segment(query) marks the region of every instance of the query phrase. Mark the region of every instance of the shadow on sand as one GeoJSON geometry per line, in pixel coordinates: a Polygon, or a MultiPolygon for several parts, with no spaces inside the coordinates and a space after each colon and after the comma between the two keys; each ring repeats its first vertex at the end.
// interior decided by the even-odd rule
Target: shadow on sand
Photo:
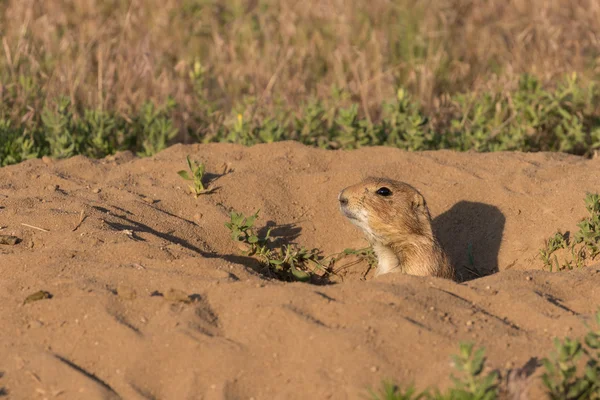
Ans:
{"type": "Polygon", "coordinates": [[[451,208],[433,220],[433,229],[443,247],[446,251],[457,272],[457,281],[462,282],[498,272],[498,255],[505,223],[505,218],[503,214],[497,207],[484,203],[465,201],[460,201],[451,208]]]}

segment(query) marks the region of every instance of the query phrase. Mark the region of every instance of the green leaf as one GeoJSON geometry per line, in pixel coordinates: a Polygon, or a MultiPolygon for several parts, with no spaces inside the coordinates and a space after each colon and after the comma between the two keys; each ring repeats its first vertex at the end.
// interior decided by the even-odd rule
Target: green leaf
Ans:
{"type": "Polygon", "coordinates": [[[585,370],[585,375],[588,379],[589,381],[593,382],[597,382],[598,380],[598,371],[597,367],[587,366],[585,370]]]}
{"type": "Polygon", "coordinates": [[[177,172],[179,176],[186,180],[192,180],[192,178],[190,178],[187,171],[181,170],[177,172]]]}
{"type": "Polygon", "coordinates": [[[590,332],[585,336],[585,341],[588,346],[593,349],[599,349],[600,347],[600,335],[594,332],[590,332]]]}
{"type": "Polygon", "coordinates": [[[299,270],[295,267],[291,266],[290,269],[291,272],[294,277],[299,281],[305,282],[309,280],[311,275],[303,271],[299,270]]]}
{"type": "Polygon", "coordinates": [[[257,217],[256,215],[252,215],[252,216],[246,218],[245,225],[249,228],[253,227],[255,221],[257,217]]]}

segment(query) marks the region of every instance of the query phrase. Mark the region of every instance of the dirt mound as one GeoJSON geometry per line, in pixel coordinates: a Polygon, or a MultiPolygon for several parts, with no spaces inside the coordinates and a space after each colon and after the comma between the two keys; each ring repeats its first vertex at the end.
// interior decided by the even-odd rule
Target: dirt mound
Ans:
{"type": "Polygon", "coordinates": [[[583,201],[586,191],[597,191],[600,161],[558,154],[422,152],[412,153],[386,148],[367,148],[350,152],[323,151],[288,142],[247,148],[235,145],[177,145],[151,158],[139,159],[126,152],[99,161],[78,157],[63,161],[35,160],[0,169],[0,234],[19,236],[21,243],[0,246],[0,392],[9,398],[246,399],[364,398],[369,387],[378,387],[384,378],[424,386],[448,384],[450,354],[455,354],[462,339],[486,346],[490,368],[516,368],[549,352],[552,336],[578,336],[600,302],[600,268],[592,267],[565,273],[542,272],[538,252],[544,240],[558,229],[573,230],[586,213],[583,201]],[[360,232],[339,214],[336,197],[340,189],[369,175],[381,175],[408,182],[424,193],[434,218],[434,227],[465,282],[461,284],[439,279],[392,275],[361,281],[366,265],[358,264],[336,284],[319,286],[266,279],[248,258],[241,256],[224,225],[232,209],[249,214],[260,208],[259,226],[272,225],[274,235],[285,241],[322,249],[325,255],[367,245],[360,232]],[[215,193],[194,198],[177,172],[185,167],[185,155],[205,162],[215,193]],[[50,292],[53,298],[24,304],[28,295],[39,290],[50,292]],[[472,280],[471,270],[484,277],[472,280]]]}

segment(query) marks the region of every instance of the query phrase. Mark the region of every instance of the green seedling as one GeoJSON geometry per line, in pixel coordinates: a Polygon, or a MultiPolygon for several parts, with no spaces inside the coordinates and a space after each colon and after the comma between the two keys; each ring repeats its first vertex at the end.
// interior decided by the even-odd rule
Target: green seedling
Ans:
{"type": "Polygon", "coordinates": [[[178,175],[184,179],[193,182],[193,184],[189,186],[190,190],[194,194],[196,198],[200,195],[204,193],[208,193],[210,190],[204,186],[203,181],[205,170],[205,164],[194,161],[193,166],[188,155],[186,158],[189,170],[192,175],[189,174],[188,171],[182,170],[178,171],[178,175]]]}

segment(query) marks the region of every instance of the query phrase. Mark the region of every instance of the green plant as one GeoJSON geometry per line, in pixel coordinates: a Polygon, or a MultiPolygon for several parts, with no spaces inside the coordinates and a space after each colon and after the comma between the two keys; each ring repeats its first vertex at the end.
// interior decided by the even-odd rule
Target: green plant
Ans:
{"type": "Polygon", "coordinates": [[[333,272],[337,274],[343,270],[359,262],[364,261],[367,263],[368,267],[364,275],[368,274],[369,271],[377,265],[378,260],[373,249],[370,245],[369,247],[357,249],[348,248],[337,254],[326,257],[328,263],[326,263],[333,272]],[[349,262],[338,267],[337,264],[342,260],[350,256],[354,256],[358,258],[358,260],[349,262]]]}
{"type": "Polygon", "coordinates": [[[410,385],[406,388],[402,388],[389,382],[385,382],[381,385],[383,386],[379,394],[373,393],[371,390],[371,397],[375,400],[411,400],[432,399],[432,397],[427,391],[423,392],[418,392],[414,386],[410,385]]]}
{"type": "Polygon", "coordinates": [[[452,356],[454,367],[461,373],[459,378],[452,376],[454,387],[450,389],[448,394],[441,397],[454,400],[492,400],[497,398],[498,394],[498,374],[494,371],[484,376],[483,372],[485,364],[485,348],[480,348],[475,351],[472,343],[460,343],[459,347],[460,349],[459,354],[452,356]]]}
{"type": "Polygon", "coordinates": [[[114,108],[87,108],[69,96],[56,96],[39,106],[40,112],[30,107],[11,107],[22,95],[35,102],[36,94],[42,90],[33,79],[23,77],[16,86],[6,86],[0,108],[0,165],[6,165],[45,155],[62,158],[80,154],[96,158],[124,150],[131,150],[142,156],[149,156],[165,148],[173,141],[228,142],[249,145],[295,139],[308,145],[331,149],[350,149],[366,146],[384,145],[412,151],[441,149],[472,150],[484,152],[506,150],[535,151],[558,151],[590,156],[600,148],[600,108],[594,106],[600,98],[600,87],[594,82],[582,84],[576,75],[568,75],[554,86],[546,87],[531,75],[523,75],[517,88],[506,91],[494,90],[457,92],[450,95],[444,105],[436,108],[423,104],[406,88],[400,87],[393,98],[369,107],[370,113],[353,100],[349,92],[332,87],[330,98],[313,97],[294,108],[280,98],[270,99],[267,106],[264,98],[256,95],[239,97],[229,108],[209,99],[207,92],[211,86],[210,69],[197,60],[190,64],[186,82],[193,87],[193,98],[198,110],[190,110],[182,115],[182,105],[169,98],[161,102],[147,100],[126,113],[114,108]],[[181,137],[187,131],[189,138],[181,137]]]}
{"type": "Polygon", "coordinates": [[[442,400],[493,400],[497,398],[499,393],[498,376],[497,372],[491,372],[485,375],[483,372],[485,364],[485,348],[480,348],[475,350],[472,343],[460,343],[459,348],[459,355],[452,355],[453,365],[460,373],[459,378],[451,376],[454,386],[450,387],[447,391],[443,393],[437,389],[432,391],[428,390],[418,393],[412,384],[403,390],[399,387],[389,383],[384,383],[382,392],[379,394],[371,394],[374,400],[417,400],[421,399],[442,400]]]}
{"type": "Polygon", "coordinates": [[[260,211],[256,211],[253,215],[246,217],[243,213],[231,212],[230,221],[224,224],[231,232],[231,238],[242,246],[246,255],[255,257],[272,273],[281,279],[288,280],[309,281],[317,269],[326,275],[329,271],[321,262],[322,258],[316,249],[311,250],[289,244],[274,249],[270,235],[272,229],[268,229],[264,236],[259,236],[254,229],[254,224],[260,211]]]}
{"type": "Polygon", "coordinates": [[[551,270],[549,271],[579,268],[584,266],[586,261],[595,259],[600,253],[600,195],[596,194],[588,193],[585,198],[585,203],[589,216],[578,223],[579,230],[574,235],[572,240],[565,234],[558,232],[545,242],[545,247],[539,250],[540,256],[545,267],[551,270]],[[556,252],[561,249],[567,249],[567,254],[561,263],[556,252]]]}
{"type": "Polygon", "coordinates": [[[564,236],[561,232],[557,232],[555,235],[545,241],[545,247],[540,250],[540,257],[541,257],[545,267],[552,271],[554,266],[558,270],[560,270],[560,266],[557,255],[554,254],[557,250],[565,248],[568,245],[564,236]]]}
{"type": "Polygon", "coordinates": [[[577,224],[579,231],[574,235],[575,243],[581,244],[585,247],[589,254],[589,257],[593,259],[600,253],[600,195],[588,193],[585,199],[586,208],[590,215],[588,218],[586,218],[577,224]]]}
{"type": "Polygon", "coordinates": [[[150,156],[166,148],[170,140],[177,135],[178,131],[170,114],[176,105],[172,99],[168,99],[166,103],[161,107],[157,107],[151,102],[145,102],[142,106],[133,123],[133,137],[136,141],[136,147],[139,148],[138,154],[142,156],[150,156]]]}
{"type": "Polygon", "coordinates": [[[193,162],[193,167],[188,154],[186,157],[187,163],[191,175],[187,172],[189,171],[181,170],[177,172],[179,176],[186,180],[194,182],[189,186],[190,190],[194,194],[196,198],[201,194],[210,192],[210,189],[206,188],[203,183],[203,180],[205,172],[205,167],[204,163],[199,163],[196,161],[193,162]]]}
{"type": "Polygon", "coordinates": [[[547,358],[542,359],[545,370],[542,376],[542,381],[551,400],[600,399],[600,309],[595,316],[597,330],[590,330],[585,337],[583,342],[567,338],[562,341],[558,339],[554,340],[555,351],[547,358]],[[582,373],[578,370],[579,360],[583,357],[587,358],[582,373]]]}

